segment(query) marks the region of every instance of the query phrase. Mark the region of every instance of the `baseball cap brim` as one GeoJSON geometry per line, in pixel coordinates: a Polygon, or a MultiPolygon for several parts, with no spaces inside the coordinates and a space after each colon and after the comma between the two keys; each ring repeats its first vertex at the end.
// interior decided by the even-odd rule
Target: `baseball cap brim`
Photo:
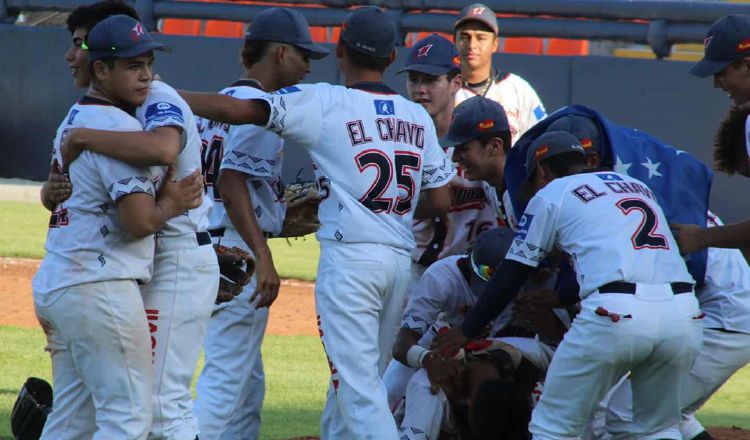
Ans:
{"type": "Polygon", "coordinates": [[[471,21],[475,21],[483,24],[489,28],[493,33],[497,34],[499,30],[496,24],[494,26],[486,20],[482,18],[475,16],[468,16],[459,19],[454,23],[453,28],[456,29],[466,23],[471,21]]]}
{"type": "Polygon", "coordinates": [[[310,58],[315,60],[323,58],[330,54],[329,50],[315,43],[311,43],[297,44],[292,43],[292,45],[308,52],[310,58]]]}
{"type": "Polygon", "coordinates": [[[411,64],[413,65],[408,65],[401,69],[397,73],[399,74],[405,72],[413,71],[422,73],[433,76],[439,76],[447,73],[453,69],[441,66],[422,64],[411,64]]]}
{"type": "Polygon", "coordinates": [[[702,78],[708,77],[713,75],[719,72],[729,65],[733,61],[714,61],[704,58],[688,70],[693,75],[702,78]]]}
{"type": "Polygon", "coordinates": [[[439,138],[439,143],[443,148],[452,147],[458,145],[463,144],[472,140],[475,139],[475,136],[464,136],[462,137],[449,135],[439,138]]]}
{"type": "Polygon", "coordinates": [[[93,61],[109,57],[120,58],[130,58],[139,56],[153,50],[156,50],[164,52],[171,52],[171,48],[165,44],[154,41],[146,42],[129,48],[118,51],[117,50],[113,51],[90,49],[89,54],[89,61],[93,61]]]}

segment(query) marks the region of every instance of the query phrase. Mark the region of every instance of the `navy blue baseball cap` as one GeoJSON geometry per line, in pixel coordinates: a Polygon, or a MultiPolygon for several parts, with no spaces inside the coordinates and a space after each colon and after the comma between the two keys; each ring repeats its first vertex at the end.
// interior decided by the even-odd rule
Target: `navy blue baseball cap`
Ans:
{"type": "Polygon", "coordinates": [[[420,72],[432,76],[439,76],[447,73],[451,71],[460,71],[460,59],[459,54],[454,44],[447,39],[436,34],[433,34],[420,40],[409,50],[406,66],[397,73],[412,71],[420,72]]]}
{"type": "Polygon", "coordinates": [[[441,145],[445,147],[463,144],[488,133],[499,133],[510,129],[506,114],[504,108],[497,102],[481,96],[475,96],[459,104],[454,110],[448,134],[440,140],[441,145]]]}
{"type": "Polygon", "coordinates": [[[469,21],[477,21],[486,25],[497,35],[499,31],[499,27],[497,22],[497,18],[493,10],[481,3],[474,3],[463,8],[459,13],[458,18],[454,24],[454,30],[469,21]]]}
{"type": "Polygon", "coordinates": [[[375,58],[389,58],[395,46],[396,32],[392,21],[383,10],[374,6],[358,8],[348,16],[342,25],[341,39],[347,47],[362,54],[375,58]]]}
{"type": "Polygon", "coordinates": [[[547,131],[532,142],[527,152],[526,164],[527,174],[530,177],[537,164],[542,161],[561,154],[571,152],[577,152],[585,157],[585,151],[579,140],[570,133],[563,131],[547,131]]]}
{"type": "Polygon", "coordinates": [[[480,234],[476,241],[469,257],[473,275],[471,286],[473,292],[478,295],[481,294],[484,287],[484,283],[489,280],[497,267],[504,259],[512,243],[514,236],[513,231],[506,227],[498,227],[484,231],[480,234]]]}
{"type": "Polygon", "coordinates": [[[286,43],[307,51],[311,59],[321,59],[330,53],[327,49],[313,42],[306,19],[300,12],[283,7],[272,7],[256,15],[252,20],[245,36],[245,40],[254,41],[264,41],[286,43]]]}
{"type": "Polygon", "coordinates": [[[707,77],[718,73],[735,60],[745,56],[750,56],[750,15],[734,14],[725,16],[716,21],[709,29],[704,40],[704,58],[690,68],[690,73],[698,77],[707,77]]]}
{"type": "Polygon", "coordinates": [[[130,16],[120,14],[111,16],[97,23],[89,32],[85,48],[88,52],[89,63],[110,57],[121,58],[130,58],[142,55],[153,50],[158,50],[167,52],[171,50],[167,45],[154,41],[150,34],[144,25],[130,16]]]}
{"type": "Polygon", "coordinates": [[[571,114],[559,118],[549,125],[546,132],[559,131],[563,131],[571,134],[578,139],[586,154],[601,153],[602,139],[599,128],[592,118],[584,116],[571,114]]]}

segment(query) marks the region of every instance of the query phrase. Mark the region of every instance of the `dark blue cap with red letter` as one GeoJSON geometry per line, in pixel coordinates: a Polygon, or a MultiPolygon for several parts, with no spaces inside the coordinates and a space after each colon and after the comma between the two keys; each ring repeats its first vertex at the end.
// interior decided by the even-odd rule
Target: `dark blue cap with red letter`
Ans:
{"type": "Polygon", "coordinates": [[[436,34],[433,34],[417,42],[410,50],[408,56],[406,66],[398,72],[413,71],[424,73],[433,76],[439,76],[454,70],[456,71],[460,70],[460,58],[457,50],[454,45],[447,39],[436,34]]]}
{"type": "Polygon", "coordinates": [[[327,56],[330,52],[322,46],[315,44],[312,40],[307,21],[301,13],[284,7],[275,7],[264,10],[253,18],[245,36],[245,40],[254,41],[265,41],[285,43],[307,51],[311,59],[319,59],[327,56]]]}
{"type": "Polygon", "coordinates": [[[88,34],[85,48],[88,52],[89,62],[112,57],[119,58],[130,58],[140,56],[153,50],[170,51],[169,47],[164,44],[154,41],[144,25],[131,17],[121,14],[108,17],[95,25],[88,34]]]}
{"type": "Polygon", "coordinates": [[[488,133],[498,133],[509,130],[509,125],[504,108],[496,102],[487,98],[480,96],[475,96],[463,102],[455,108],[447,136],[440,139],[440,143],[445,147],[463,144],[488,133]]]}
{"type": "Polygon", "coordinates": [[[734,14],[725,16],[716,21],[709,29],[704,40],[704,58],[690,69],[690,73],[698,77],[707,77],[718,73],[735,60],[745,56],[750,56],[750,15],[734,14]]]}

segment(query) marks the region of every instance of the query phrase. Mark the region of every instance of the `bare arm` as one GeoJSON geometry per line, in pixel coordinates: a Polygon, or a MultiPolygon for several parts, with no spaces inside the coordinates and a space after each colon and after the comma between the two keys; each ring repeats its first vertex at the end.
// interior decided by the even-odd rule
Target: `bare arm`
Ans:
{"type": "Polygon", "coordinates": [[[173,126],[162,126],[149,131],[135,131],[129,132],[101,130],[82,128],[73,129],[64,140],[61,151],[66,168],[84,150],[95,152],[137,166],[166,165],[173,164],[181,150],[182,142],[182,136],[181,129],[173,126]]]}
{"type": "Polygon", "coordinates": [[[145,193],[132,193],[117,199],[119,218],[125,230],[137,238],[142,238],[152,234],[162,229],[167,220],[180,214],[189,209],[193,209],[201,204],[203,192],[203,184],[199,169],[177,182],[172,180],[174,169],[170,166],[170,171],[165,178],[164,184],[156,200],[152,195],[145,193]]]}
{"type": "Polygon", "coordinates": [[[400,328],[395,342],[393,348],[393,358],[405,365],[408,365],[407,360],[407,352],[413,345],[417,344],[422,335],[418,332],[414,330],[406,328],[400,328]]]}
{"type": "Polygon", "coordinates": [[[254,99],[238,99],[227,95],[211,93],[201,93],[179,90],[178,92],[189,105],[196,115],[215,121],[236,125],[251,124],[265,126],[269,119],[270,115],[270,109],[268,105],[264,100],[254,99]]]}
{"type": "Polygon", "coordinates": [[[451,196],[450,185],[446,185],[439,187],[425,190],[421,192],[414,216],[415,219],[422,219],[436,217],[445,214],[450,210],[451,204],[451,196]]]}
{"type": "Polygon", "coordinates": [[[225,208],[232,224],[244,241],[250,248],[255,256],[256,262],[255,274],[256,278],[256,288],[251,298],[252,302],[258,294],[262,296],[255,308],[267,307],[271,305],[278,295],[280,281],[273,262],[271,253],[266,240],[254,214],[251,197],[246,185],[248,175],[238,171],[228,169],[224,169],[220,173],[217,183],[225,208]]]}
{"type": "Polygon", "coordinates": [[[750,220],[746,220],[741,222],[729,225],[705,228],[694,225],[676,224],[669,226],[672,228],[679,245],[681,253],[685,254],[695,252],[709,247],[738,249],[742,249],[750,247],[750,220]]]}

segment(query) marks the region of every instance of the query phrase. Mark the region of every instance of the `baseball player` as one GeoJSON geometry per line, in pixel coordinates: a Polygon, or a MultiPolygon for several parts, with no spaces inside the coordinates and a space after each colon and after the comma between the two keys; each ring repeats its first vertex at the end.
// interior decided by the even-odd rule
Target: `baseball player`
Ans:
{"type": "MultiPolygon", "coordinates": [[[[463,254],[474,242],[477,236],[482,232],[497,225],[497,215],[488,202],[482,183],[467,180],[463,175],[463,170],[459,168],[455,177],[451,182],[451,209],[446,215],[433,218],[419,219],[418,212],[415,216],[414,233],[416,245],[412,253],[412,282],[416,283],[426,268],[437,260],[446,256],[463,254]]],[[[407,72],[407,92],[412,101],[421,104],[432,118],[436,128],[437,135],[441,137],[447,135],[454,107],[455,95],[462,85],[458,53],[451,41],[434,34],[417,42],[410,50],[406,65],[400,72],[407,72]]],[[[450,157],[452,153],[452,147],[445,152],[450,157]]]]}
{"type": "MultiPolygon", "coordinates": [[[[71,36],[71,44],[65,54],[65,56],[75,87],[88,87],[90,80],[87,53],[80,48],[87,38],[89,30],[97,23],[110,15],[125,14],[138,19],[136,12],[132,7],[118,0],[106,0],[94,4],[80,6],[71,12],[66,20],[66,24],[71,36]]],[[[50,211],[54,210],[55,206],[70,197],[72,189],[69,177],[51,167],[48,179],[42,187],[40,193],[42,204],[50,211]]]]}
{"type": "Polygon", "coordinates": [[[513,142],[538,121],[546,116],[545,108],[531,85],[519,76],[493,68],[492,55],[497,52],[499,43],[497,18],[493,10],[481,3],[473,3],[462,9],[454,25],[454,34],[456,45],[460,54],[462,75],[465,86],[456,94],[456,105],[473,96],[483,96],[502,105],[507,115],[513,142]]]}
{"type": "MultiPolygon", "coordinates": [[[[701,309],[706,314],[703,324],[703,343],[700,352],[681,386],[680,397],[682,416],[679,427],[683,440],[704,440],[712,438],[696,418],[695,413],[735,372],[750,363],[750,268],[740,251],[732,249],[710,248],[705,284],[696,290],[701,309]]],[[[632,431],[633,416],[631,383],[628,379],[617,386],[606,407],[606,429],[612,436],[619,437],[632,431]]],[[[719,227],[722,223],[718,217],[709,212],[707,227],[719,227]]]]}
{"type": "Polygon", "coordinates": [[[451,159],[458,164],[467,180],[481,182],[488,201],[499,220],[501,226],[516,228],[516,218],[508,194],[505,190],[504,170],[507,154],[511,147],[511,134],[509,122],[503,107],[490,99],[479,96],[466,100],[456,107],[449,132],[441,141],[445,144],[454,146],[451,159]]]}
{"type": "Polygon", "coordinates": [[[45,426],[42,439],[146,439],[152,419],[152,371],[146,315],[137,283],[150,280],[154,246],[152,234],[162,228],[168,219],[200,204],[203,186],[198,172],[192,173],[178,184],[173,183],[174,172],[168,173],[156,199],[155,177],[148,169],[135,167],[92,152],[84,152],[73,163],[64,163],[60,150],[62,141],[74,126],[131,131],[141,130],[141,124],[128,114],[145,101],[152,78],[151,65],[153,50],[164,49],[164,45],[154,42],[140,23],[125,15],[114,15],[91,29],[86,42],[91,70],[91,86],[86,96],[70,110],[57,132],[53,152],[53,166],[67,169],[75,186],[69,199],[57,205],[52,213],[46,246],[47,254],[33,282],[35,309],[47,337],[52,358],[55,393],[54,409],[45,426]]]}
{"type": "MultiPolygon", "coordinates": [[[[427,349],[435,335],[444,327],[460,326],[468,310],[473,307],[491,272],[501,261],[511,244],[513,233],[507,228],[493,228],[481,234],[470,256],[464,255],[447,257],[436,262],[428,268],[411,293],[394,347],[394,359],[389,365],[384,376],[391,408],[396,407],[401,399],[405,399],[405,414],[400,428],[402,436],[407,439],[438,438],[446,412],[448,401],[444,392],[434,393],[435,385],[430,381],[448,367],[440,357],[427,349]]],[[[538,370],[546,370],[553,350],[533,338],[512,337],[499,339],[518,348],[538,370]]],[[[490,324],[487,335],[495,335],[511,321],[509,309],[490,324]]]]}
{"type": "Polygon", "coordinates": [[[515,295],[530,271],[556,246],[571,258],[581,287],[581,311],[555,353],[548,371],[542,396],[533,413],[530,430],[535,438],[566,438],[580,436],[592,410],[607,391],[629,370],[633,376],[635,428],[631,433],[641,437],[679,439],[679,389],[682,375],[687,373],[700,347],[702,336],[702,319],[693,290],[693,281],[677,249],[661,209],[646,185],[627,175],[611,172],[588,172],[584,150],[576,138],[566,132],[547,132],[534,139],[528,151],[526,164],[533,196],[520,221],[513,245],[462,326],[437,336],[433,345],[445,355],[454,352],[502,310],[515,295]]]}
{"type": "MultiPolygon", "coordinates": [[[[252,125],[236,126],[205,120],[201,122],[204,146],[205,175],[209,192],[215,203],[211,213],[210,231],[215,241],[229,247],[238,247],[253,254],[256,264],[254,276],[243,292],[232,301],[218,305],[214,308],[205,345],[205,365],[198,380],[195,410],[200,426],[201,437],[213,439],[257,439],[259,434],[261,411],[265,389],[261,345],[268,320],[269,308],[277,296],[280,283],[266,239],[281,233],[286,210],[282,178],[283,140],[274,133],[252,125]]],[[[251,99],[300,82],[309,70],[309,58],[320,59],[329,52],[312,42],[307,23],[301,13],[285,8],[270,8],[255,16],[249,28],[240,54],[245,69],[242,78],[219,93],[243,99],[251,99]]]]}
{"type": "MultiPolygon", "coordinates": [[[[737,14],[725,16],[716,21],[709,29],[704,40],[704,58],[690,69],[690,73],[701,78],[713,76],[714,87],[719,88],[727,94],[735,108],[747,109],[750,99],[750,82],[748,75],[750,68],[750,16],[737,14]]],[[[710,228],[704,228],[700,225],[673,225],[680,248],[683,253],[689,253],[710,247],[743,249],[750,248],[750,219],[736,224],[710,228]]],[[[728,158],[732,164],[726,169],[730,174],[738,170],[746,176],[750,175],[750,141],[750,127],[746,121],[744,138],[746,150],[736,149],[734,157],[728,158]]]]}
{"type": "Polygon", "coordinates": [[[222,95],[183,93],[195,112],[210,119],[231,123],[252,123],[265,126],[287,140],[295,140],[310,151],[321,195],[319,212],[321,253],[316,285],[316,304],[321,336],[331,367],[331,385],[321,424],[322,437],[328,439],[396,439],[398,434],[386,400],[386,392],[380,376],[388,360],[404,304],[410,265],[409,254],[414,245],[411,224],[420,191],[424,191],[424,203],[431,203],[434,215],[447,211],[451,200],[447,184],[454,174],[451,164],[438,144],[433,125],[423,107],[404,99],[382,83],[383,73],[395,58],[393,24],[383,11],[375,7],[363,7],[352,12],[343,24],[341,39],[335,51],[347,88],[323,83],[288,87],[264,99],[238,100],[222,95]]]}
{"type": "MultiPolygon", "coordinates": [[[[190,386],[201,347],[193,343],[204,338],[218,283],[218,266],[209,235],[206,231],[207,215],[212,202],[204,196],[202,205],[168,221],[162,230],[157,232],[153,268],[153,276],[150,282],[142,285],[141,290],[148,318],[154,367],[154,419],[149,438],[195,438],[199,429],[190,410],[192,403],[190,386]]],[[[200,144],[194,117],[188,106],[170,86],[158,81],[152,83],[146,100],[134,113],[146,130],[127,133],[82,128],[70,130],[61,149],[63,158],[75,156],[85,149],[133,164],[164,165],[174,163],[176,176],[181,177],[201,169],[200,144]]],[[[167,167],[154,167],[152,171],[161,179],[167,171],[167,167]]]]}

